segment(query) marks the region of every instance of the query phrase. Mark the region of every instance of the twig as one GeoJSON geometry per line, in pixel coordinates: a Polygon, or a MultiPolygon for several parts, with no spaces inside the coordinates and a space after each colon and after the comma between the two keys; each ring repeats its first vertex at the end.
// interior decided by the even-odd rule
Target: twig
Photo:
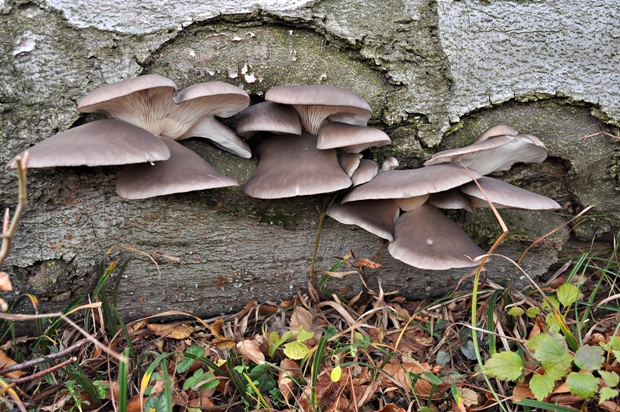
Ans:
{"type": "Polygon", "coordinates": [[[44,358],[38,358],[27,361],[4,368],[0,370],[0,375],[3,375],[7,373],[28,368],[45,362],[50,359],[55,359],[66,355],[72,352],[88,342],[88,339],[83,339],[78,341],[71,346],[60,351],[52,354],[44,358]]]}
{"type": "Polygon", "coordinates": [[[11,249],[12,241],[14,235],[22,215],[27,205],[26,183],[27,159],[28,153],[26,152],[22,159],[19,155],[16,160],[18,175],[18,204],[10,224],[9,223],[9,213],[8,209],[6,210],[3,223],[2,239],[3,239],[0,249],[0,266],[4,263],[11,249]]]}
{"type": "Polygon", "coordinates": [[[44,377],[46,375],[64,367],[73,362],[77,362],[77,357],[73,357],[49,368],[28,376],[22,378],[14,379],[6,379],[7,382],[17,384],[34,380],[44,377]]]}

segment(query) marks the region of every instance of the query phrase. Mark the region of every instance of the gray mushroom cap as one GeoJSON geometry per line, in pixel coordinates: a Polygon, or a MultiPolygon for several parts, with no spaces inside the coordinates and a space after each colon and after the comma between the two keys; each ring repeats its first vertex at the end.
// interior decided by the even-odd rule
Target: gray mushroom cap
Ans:
{"type": "Polygon", "coordinates": [[[128,199],[141,199],[177,193],[231,186],[238,186],[238,182],[234,179],[220,173],[196,153],[170,138],[162,136],[161,141],[170,149],[170,159],[162,162],[136,164],[126,166],[119,176],[116,189],[119,196],[128,199]]]}
{"type": "Polygon", "coordinates": [[[216,146],[220,148],[243,158],[249,159],[252,155],[250,146],[233,131],[225,125],[220,122],[213,116],[206,116],[199,121],[192,125],[190,129],[182,136],[178,140],[188,138],[193,136],[207,139],[216,146]]]}
{"type": "Polygon", "coordinates": [[[400,209],[404,211],[411,211],[416,209],[420,207],[425,204],[431,195],[429,193],[424,195],[416,196],[408,198],[404,198],[396,199],[396,201],[400,209]]]}
{"type": "Polygon", "coordinates": [[[376,162],[372,160],[368,159],[361,159],[359,166],[352,175],[351,177],[354,187],[368,182],[372,180],[378,173],[380,169],[380,165],[376,162]]]}
{"type": "Polygon", "coordinates": [[[284,105],[268,101],[265,101],[260,103],[252,105],[241,112],[236,119],[236,132],[245,139],[249,138],[259,131],[266,131],[277,134],[290,134],[301,135],[301,125],[298,113],[292,106],[284,105]]]}
{"type": "MultiPolygon", "coordinates": [[[[115,119],[104,119],[85,124],[62,132],[43,141],[28,149],[29,154],[27,167],[32,168],[45,168],[79,166],[105,166],[160,161],[167,160],[170,156],[170,151],[164,143],[146,130],[115,119]]],[[[8,162],[7,169],[15,169],[15,159],[8,162]]]]}
{"type": "MultiPolygon", "coordinates": [[[[476,180],[486,195],[496,208],[512,208],[528,210],[549,210],[560,209],[561,207],[558,203],[551,199],[504,182],[499,180],[488,177],[483,177],[476,180]]],[[[475,182],[471,182],[462,186],[461,190],[471,198],[474,207],[490,207],[483,193],[475,182]]]]}
{"type": "Polygon", "coordinates": [[[369,182],[354,188],[344,197],[342,203],[353,201],[376,199],[398,199],[409,198],[443,191],[463,185],[481,176],[474,171],[469,171],[459,166],[451,164],[446,164],[410,170],[393,170],[379,173],[369,182]]]}
{"type": "Polygon", "coordinates": [[[264,94],[266,100],[278,103],[291,105],[298,111],[303,129],[316,136],[320,128],[325,122],[330,121],[365,126],[372,115],[372,110],[366,100],[351,91],[339,87],[328,85],[289,85],[273,87],[264,94]]]}
{"type": "Polygon", "coordinates": [[[362,159],[362,154],[354,153],[344,153],[340,154],[337,154],[339,163],[344,172],[350,177],[356,172],[361,163],[362,159]]]}
{"type": "Polygon", "coordinates": [[[472,201],[469,196],[464,193],[458,188],[454,188],[447,191],[435,193],[430,196],[429,201],[432,205],[441,209],[463,209],[472,213],[474,207],[472,201]]]}
{"type": "Polygon", "coordinates": [[[394,224],[399,215],[399,209],[395,201],[391,199],[385,200],[370,200],[355,202],[344,204],[333,204],[326,211],[327,215],[340,222],[339,223],[356,225],[380,237],[390,241],[393,240],[394,224]]]}
{"type": "Polygon", "coordinates": [[[425,167],[447,163],[459,164],[474,170],[483,175],[499,171],[509,170],[512,165],[517,162],[530,163],[541,163],[547,156],[547,149],[538,138],[533,138],[529,135],[523,135],[511,136],[505,135],[491,138],[462,148],[452,149],[436,153],[433,157],[424,163],[425,167]]]}
{"type": "Polygon", "coordinates": [[[244,192],[252,197],[264,199],[273,199],[333,192],[347,188],[351,186],[351,180],[339,165],[335,149],[323,150],[316,149],[316,137],[303,132],[301,136],[291,135],[276,135],[264,141],[257,146],[255,154],[259,159],[257,167],[244,186],[244,192]]]}
{"type": "Polygon", "coordinates": [[[336,122],[327,122],[319,130],[318,135],[317,148],[322,150],[336,148],[348,153],[359,153],[371,147],[378,147],[392,143],[387,134],[380,130],[371,127],[359,126],[336,122]]]}
{"type": "Polygon", "coordinates": [[[473,143],[478,143],[489,139],[490,138],[496,137],[504,135],[508,135],[515,136],[519,134],[515,129],[510,126],[506,124],[499,124],[489,128],[479,135],[477,139],[473,143]]]}
{"type": "Polygon", "coordinates": [[[394,230],[394,240],[389,245],[388,250],[393,257],[407,264],[421,269],[432,270],[445,270],[455,268],[473,267],[479,264],[470,260],[486,253],[474,243],[457,224],[447,217],[435,207],[427,203],[416,209],[402,214],[396,222],[394,230]]]}

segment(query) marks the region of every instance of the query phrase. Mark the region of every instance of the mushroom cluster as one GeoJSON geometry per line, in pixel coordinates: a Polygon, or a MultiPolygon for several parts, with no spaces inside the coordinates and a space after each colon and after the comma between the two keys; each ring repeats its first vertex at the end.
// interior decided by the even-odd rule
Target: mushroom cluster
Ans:
{"type": "Polygon", "coordinates": [[[266,101],[252,106],[240,113],[236,122],[236,132],[256,146],[254,153],[259,159],[257,167],[244,186],[244,192],[253,198],[272,199],[334,192],[348,188],[362,177],[354,177],[363,160],[360,152],[370,147],[386,145],[392,142],[383,131],[366,126],[372,114],[372,108],[362,97],[348,90],[330,85],[290,85],[273,87],[264,94],[266,101]],[[261,136],[260,143],[254,135],[259,132],[261,136]]]}
{"type": "Polygon", "coordinates": [[[551,210],[560,208],[559,204],[548,198],[483,175],[508,170],[515,162],[540,163],[547,157],[547,149],[536,136],[519,134],[508,125],[498,125],[486,130],[471,146],[439,152],[426,162],[423,168],[412,170],[382,170],[370,181],[354,188],[345,195],[340,204],[334,204],[327,210],[327,214],[342,223],[357,225],[390,242],[388,249],[393,257],[409,265],[423,269],[438,270],[476,266],[472,259],[485,253],[459,227],[438,209],[464,209],[471,212],[475,207],[489,207],[489,201],[497,208],[511,208],[531,210],[551,210]]]}
{"type": "MultiPolygon", "coordinates": [[[[106,85],[96,89],[84,97],[78,104],[78,111],[85,113],[103,113],[110,118],[79,126],[53,136],[28,149],[29,153],[29,168],[46,168],[76,166],[95,166],[126,165],[120,175],[117,184],[117,192],[122,198],[139,199],[175,193],[238,185],[237,181],[220,173],[201,157],[176,141],[192,137],[204,137],[219,147],[244,158],[251,158],[250,147],[230,129],[218,121],[215,117],[228,118],[248,107],[250,98],[241,88],[222,82],[210,82],[196,84],[179,91],[172,80],[157,74],[151,74],[106,85]]],[[[11,169],[16,166],[13,158],[6,167],[11,169]]]]}

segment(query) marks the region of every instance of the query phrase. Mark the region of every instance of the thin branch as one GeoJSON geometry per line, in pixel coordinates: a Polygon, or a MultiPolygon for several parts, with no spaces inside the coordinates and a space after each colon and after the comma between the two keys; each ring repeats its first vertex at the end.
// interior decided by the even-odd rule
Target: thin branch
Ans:
{"type": "Polygon", "coordinates": [[[0,248],[0,266],[4,263],[10,252],[12,244],[12,240],[22,215],[27,205],[27,200],[26,189],[27,185],[26,178],[27,166],[26,168],[28,152],[26,152],[22,159],[19,155],[16,160],[18,175],[18,204],[12,219],[9,225],[9,213],[8,208],[5,214],[3,223],[2,240],[2,245],[0,248]]]}
{"type": "Polygon", "coordinates": [[[72,352],[87,343],[89,339],[83,339],[78,341],[71,346],[64,349],[58,352],[51,354],[44,358],[43,357],[34,359],[17,364],[4,368],[0,370],[0,375],[3,375],[7,373],[28,368],[45,362],[50,359],[54,359],[62,357],[72,352]]]}

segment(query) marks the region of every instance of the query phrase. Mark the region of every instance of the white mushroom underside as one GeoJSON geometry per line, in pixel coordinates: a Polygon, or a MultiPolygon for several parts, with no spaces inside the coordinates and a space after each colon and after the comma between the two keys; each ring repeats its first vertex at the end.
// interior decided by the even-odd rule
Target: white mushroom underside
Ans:
{"type": "Polygon", "coordinates": [[[330,117],[337,115],[334,119],[340,122],[350,124],[362,126],[366,126],[370,113],[367,117],[363,116],[369,112],[359,109],[355,109],[350,107],[332,106],[304,105],[293,105],[299,114],[302,127],[311,134],[317,136],[321,126],[327,122],[330,117]]]}

